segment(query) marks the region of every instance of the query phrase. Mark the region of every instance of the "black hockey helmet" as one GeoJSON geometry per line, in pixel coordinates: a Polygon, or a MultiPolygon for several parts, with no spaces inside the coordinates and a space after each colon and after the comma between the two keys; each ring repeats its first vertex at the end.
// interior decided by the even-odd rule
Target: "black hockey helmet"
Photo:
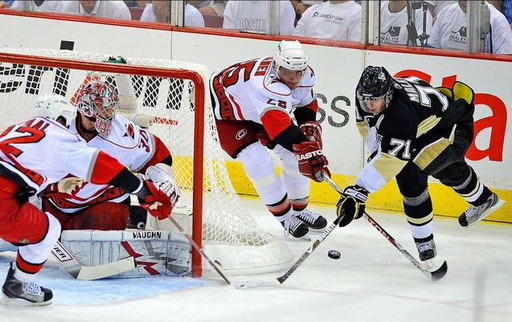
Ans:
{"type": "Polygon", "coordinates": [[[386,106],[392,98],[392,88],[393,78],[384,67],[372,66],[367,66],[363,72],[356,88],[356,95],[362,107],[365,111],[369,112],[366,106],[365,101],[377,100],[382,98],[386,98],[386,106]]]}

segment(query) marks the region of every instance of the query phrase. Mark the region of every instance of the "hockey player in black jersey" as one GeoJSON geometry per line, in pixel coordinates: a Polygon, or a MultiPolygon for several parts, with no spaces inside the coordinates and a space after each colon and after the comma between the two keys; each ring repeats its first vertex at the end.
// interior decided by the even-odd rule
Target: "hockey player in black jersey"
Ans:
{"type": "Polygon", "coordinates": [[[459,216],[459,224],[464,227],[469,227],[487,216],[503,204],[496,194],[481,183],[475,172],[465,161],[465,155],[472,142],[474,131],[473,116],[474,108],[473,99],[474,95],[473,90],[464,83],[455,82],[452,88],[433,88],[427,83],[417,78],[393,78],[384,67],[369,66],[363,72],[356,89],[356,120],[359,131],[366,141],[371,153],[369,160],[356,179],[355,185],[346,187],[337,205],[338,216],[343,216],[339,226],[345,226],[354,219],[362,216],[369,193],[379,190],[386,182],[395,177],[402,196],[404,208],[421,261],[428,261],[437,255],[434,240],[432,222],[433,210],[427,182],[428,176],[432,176],[445,185],[450,187],[470,204],[469,208],[459,216]]]}

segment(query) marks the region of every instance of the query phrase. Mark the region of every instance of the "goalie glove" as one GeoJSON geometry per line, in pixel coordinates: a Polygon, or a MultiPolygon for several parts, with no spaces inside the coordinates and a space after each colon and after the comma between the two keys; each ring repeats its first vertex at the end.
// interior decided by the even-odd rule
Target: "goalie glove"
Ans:
{"type": "Polygon", "coordinates": [[[177,186],[173,177],[173,172],[172,168],[168,165],[163,163],[159,163],[148,167],[145,174],[146,179],[152,182],[157,188],[165,193],[170,197],[172,205],[175,206],[181,194],[179,187],[177,186]]]}
{"type": "Polygon", "coordinates": [[[369,192],[365,189],[357,185],[349,186],[345,188],[337,204],[337,216],[342,218],[339,222],[339,226],[343,227],[349,224],[354,218],[356,219],[360,218],[363,214],[365,210],[365,203],[368,197],[369,192]]]}
{"type": "Polygon", "coordinates": [[[327,158],[323,154],[323,152],[318,141],[305,141],[298,144],[293,144],[293,153],[297,156],[299,170],[301,174],[317,182],[322,182],[324,179],[324,170],[330,178],[330,173],[327,167],[328,163],[327,158]]]}
{"type": "Polygon", "coordinates": [[[321,138],[322,133],[322,129],[320,124],[318,122],[314,121],[307,121],[305,122],[299,126],[299,128],[306,136],[310,141],[318,141],[321,149],[323,145],[322,136],[321,138]]]}
{"type": "Polygon", "coordinates": [[[143,187],[135,194],[138,196],[140,205],[151,215],[161,220],[165,219],[169,217],[172,211],[173,205],[169,196],[164,192],[160,190],[151,182],[147,180],[143,180],[143,187]]]}

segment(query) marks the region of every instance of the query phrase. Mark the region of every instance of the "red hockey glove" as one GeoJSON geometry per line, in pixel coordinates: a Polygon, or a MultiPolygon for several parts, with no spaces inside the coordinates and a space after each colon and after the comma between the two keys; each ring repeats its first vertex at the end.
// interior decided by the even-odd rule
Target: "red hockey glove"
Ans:
{"type": "Polygon", "coordinates": [[[144,190],[141,197],[141,193],[137,194],[139,196],[139,200],[141,207],[148,211],[149,214],[159,219],[160,220],[168,218],[170,216],[173,206],[170,197],[164,192],[155,187],[153,183],[147,180],[143,180],[144,187],[141,189],[144,190]]]}
{"type": "Polygon", "coordinates": [[[310,141],[315,141],[319,142],[321,148],[323,147],[323,143],[321,135],[322,135],[322,130],[321,126],[318,122],[314,121],[307,121],[299,126],[299,129],[307,136],[310,141]]]}
{"type": "Polygon", "coordinates": [[[257,137],[261,144],[269,149],[274,149],[276,145],[265,131],[260,131],[256,133],[257,137]]]}
{"type": "Polygon", "coordinates": [[[327,159],[323,154],[323,152],[318,141],[305,141],[298,144],[294,144],[293,147],[294,153],[297,157],[299,170],[301,174],[317,182],[322,182],[324,179],[324,170],[330,177],[330,173],[327,167],[328,163],[327,159]]]}
{"type": "Polygon", "coordinates": [[[352,186],[347,186],[344,190],[337,204],[337,216],[342,218],[341,219],[338,226],[343,227],[347,225],[354,219],[357,219],[361,217],[365,210],[365,203],[368,197],[369,192],[365,189],[357,185],[352,186]]]}

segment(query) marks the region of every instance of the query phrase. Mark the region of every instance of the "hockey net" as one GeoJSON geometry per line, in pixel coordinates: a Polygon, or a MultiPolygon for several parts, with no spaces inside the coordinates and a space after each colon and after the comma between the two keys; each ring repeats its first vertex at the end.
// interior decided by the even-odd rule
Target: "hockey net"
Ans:
{"type": "MultiPolygon", "coordinates": [[[[103,78],[117,88],[120,98],[122,111],[133,118],[141,114],[149,115],[154,123],[149,130],[163,140],[173,154],[173,168],[176,181],[183,193],[175,212],[192,217],[190,226],[191,234],[196,242],[204,245],[205,252],[213,259],[218,261],[229,274],[249,274],[270,272],[284,268],[293,258],[286,246],[261,229],[239,199],[229,179],[223,153],[219,145],[214,118],[209,104],[208,83],[208,69],[203,65],[159,59],[124,58],[127,63],[109,62],[109,55],[82,52],[19,48],[1,48],[0,53],[0,102],[1,110],[0,129],[32,116],[35,99],[41,94],[52,93],[63,95],[73,103],[78,89],[83,83],[93,79],[103,78]]],[[[194,251],[192,257],[192,276],[202,276],[202,262],[199,254],[194,251]]],[[[172,229],[169,221],[153,222],[153,229],[172,229]]]]}

